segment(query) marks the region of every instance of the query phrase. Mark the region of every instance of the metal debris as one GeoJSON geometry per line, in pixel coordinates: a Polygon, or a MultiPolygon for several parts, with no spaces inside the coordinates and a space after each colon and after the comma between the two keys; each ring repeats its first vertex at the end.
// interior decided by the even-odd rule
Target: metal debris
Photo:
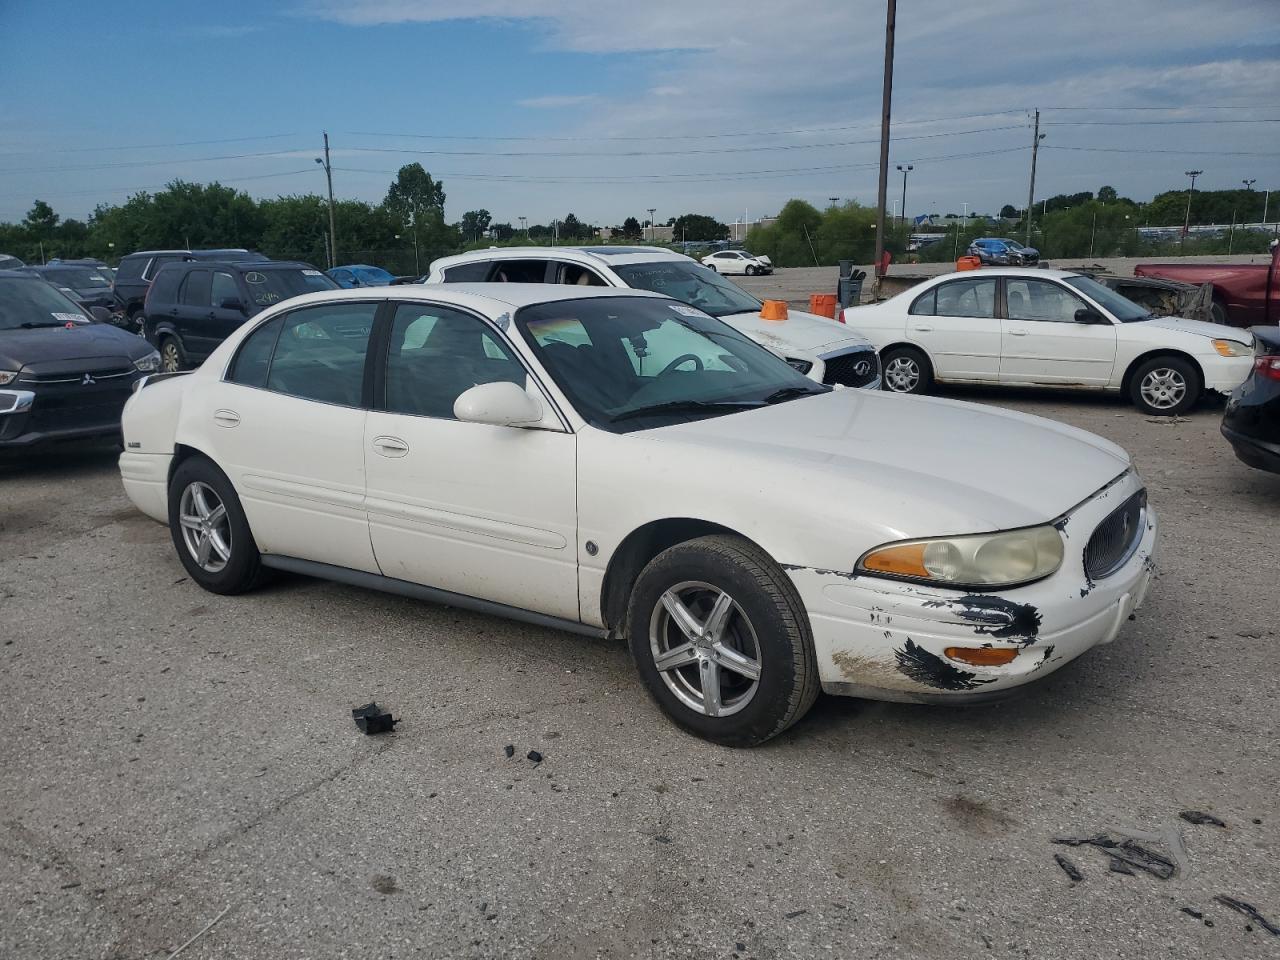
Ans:
{"type": "Polygon", "coordinates": [[[383,712],[376,702],[372,702],[352,710],[352,716],[359,729],[368,736],[393,731],[396,723],[401,722],[389,713],[383,712]]]}
{"type": "Polygon", "coordinates": [[[1216,895],[1213,900],[1227,907],[1248,917],[1273,935],[1280,936],[1280,927],[1270,921],[1259,912],[1255,906],[1226,895],[1216,895]]]}
{"type": "Polygon", "coordinates": [[[1197,825],[1210,825],[1222,828],[1226,827],[1226,823],[1214,816],[1206,812],[1190,810],[1180,812],[1178,816],[1182,819],[1190,823],[1197,825]]]}
{"type": "Polygon", "coordinates": [[[1084,879],[1083,874],[1070,859],[1061,854],[1055,854],[1054,858],[1060,867],[1072,881],[1078,882],[1084,879]]]}

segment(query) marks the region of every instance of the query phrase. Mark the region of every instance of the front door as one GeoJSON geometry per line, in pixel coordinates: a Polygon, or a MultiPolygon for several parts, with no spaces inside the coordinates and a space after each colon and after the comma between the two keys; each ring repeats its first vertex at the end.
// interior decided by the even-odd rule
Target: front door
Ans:
{"type": "Polygon", "coordinates": [[[1001,323],[996,314],[997,280],[993,277],[977,276],[940,283],[915,299],[909,309],[906,327],[906,337],[925,348],[939,380],[996,382],[999,374],[1001,334],[1001,323]]]}
{"type": "Polygon", "coordinates": [[[478,317],[452,307],[417,302],[398,304],[392,318],[384,372],[364,431],[370,537],[383,575],[575,621],[579,615],[577,584],[575,438],[573,433],[462,422],[452,412],[456,398],[473,385],[504,380],[519,383],[548,403],[498,332],[478,317]]]}
{"type": "Polygon", "coordinates": [[[1004,278],[1005,312],[1002,337],[1000,379],[1002,383],[1102,387],[1110,382],[1116,357],[1117,341],[1115,328],[1109,317],[1102,323],[1084,323],[1076,320],[1076,312],[1088,305],[1064,286],[1052,280],[1011,276],[1004,278]]]}
{"type": "Polygon", "coordinates": [[[216,384],[217,399],[212,415],[213,456],[230,478],[240,498],[258,547],[262,552],[316,561],[373,573],[379,572],[370,543],[365,508],[365,361],[377,303],[344,301],[293,310],[260,326],[244,340],[233,359],[225,382],[216,384]]]}

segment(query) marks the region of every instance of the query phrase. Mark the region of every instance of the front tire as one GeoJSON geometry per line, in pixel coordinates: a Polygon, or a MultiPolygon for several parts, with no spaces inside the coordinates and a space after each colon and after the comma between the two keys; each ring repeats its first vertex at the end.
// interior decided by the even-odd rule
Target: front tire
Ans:
{"type": "Polygon", "coordinates": [[[641,573],[632,592],[627,617],[629,649],[650,695],[677,725],[711,742],[734,747],[756,746],[784,731],[808,711],[819,692],[819,677],[807,615],[790,578],[757,546],[735,536],[710,536],[678,544],[653,559],[641,573]]]}
{"type": "Polygon", "coordinates": [[[752,265],[748,265],[744,271],[746,276],[755,276],[757,272],[756,268],[752,265]]]}
{"type": "Polygon", "coordinates": [[[1146,361],[1134,373],[1130,382],[1130,397],[1138,410],[1152,416],[1175,416],[1189,411],[1201,397],[1200,376],[1189,361],[1173,356],[1159,356],[1146,361]]]}
{"type": "Polygon", "coordinates": [[[169,488],[169,523],[172,539],[180,559],[192,580],[210,592],[227,595],[242,593],[255,587],[263,578],[260,555],[238,497],[229,479],[212,461],[198,454],[183,461],[174,472],[169,488]]]}
{"type": "Polygon", "coordinates": [[[906,346],[898,346],[885,351],[882,356],[882,384],[884,389],[892,392],[910,394],[925,394],[931,389],[933,381],[933,371],[929,360],[919,349],[906,346]]]}
{"type": "Polygon", "coordinates": [[[175,373],[181,371],[185,365],[185,354],[177,337],[171,334],[166,334],[160,338],[159,350],[161,357],[161,369],[167,373],[175,373]]]}

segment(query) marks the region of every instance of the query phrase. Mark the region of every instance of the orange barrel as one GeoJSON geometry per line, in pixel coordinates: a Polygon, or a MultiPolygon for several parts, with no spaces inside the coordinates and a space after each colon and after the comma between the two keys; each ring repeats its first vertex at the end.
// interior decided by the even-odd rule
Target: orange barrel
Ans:
{"type": "Polygon", "coordinates": [[[783,321],[787,319],[788,313],[786,301],[782,300],[764,300],[762,304],[760,315],[762,319],[774,321],[783,321]]]}
{"type": "Polygon", "coordinates": [[[960,271],[974,270],[981,268],[981,261],[979,257],[973,256],[963,256],[958,258],[955,264],[955,270],[960,271]]]}

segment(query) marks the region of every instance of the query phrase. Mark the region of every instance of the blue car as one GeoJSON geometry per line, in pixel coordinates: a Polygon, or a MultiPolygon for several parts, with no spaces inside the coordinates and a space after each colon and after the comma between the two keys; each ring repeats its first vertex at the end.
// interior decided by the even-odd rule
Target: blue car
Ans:
{"type": "Polygon", "coordinates": [[[969,247],[967,253],[972,256],[978,256],[983,265],[1035,266],[1039,261],[1039,250],[1025,246],[1011,239],[1003,238],[977,238],[969,247]]]}
{"type": "Polygon", "coordinates": [[[326,271],[326,274],[343,288],[391,285],[395,279],[393,275],[384,269],[375,266],[359,264],[336,267],[326,271]]]}

